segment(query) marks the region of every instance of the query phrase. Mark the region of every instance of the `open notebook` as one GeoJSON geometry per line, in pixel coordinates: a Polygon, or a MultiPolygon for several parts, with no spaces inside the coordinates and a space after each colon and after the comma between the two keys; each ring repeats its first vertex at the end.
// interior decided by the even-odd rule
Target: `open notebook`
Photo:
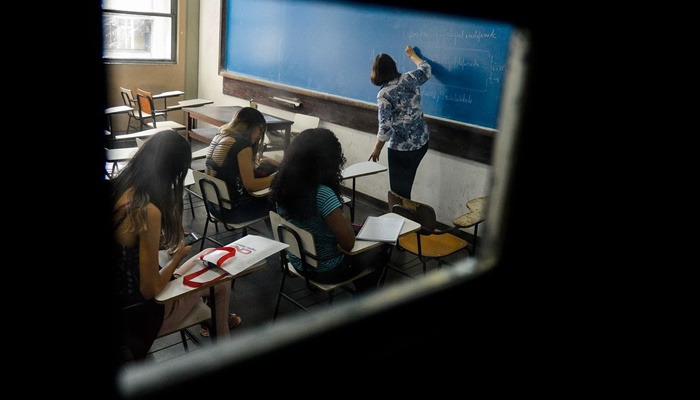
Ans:
{"type": "Polygon", "coordinates": [[[373,216],[368,216],[362,227],[356,236],[356,239],[370,241],[375,241],[392,243],[396,243],[404,223],[404,218],[377,217],[373,216]]]}

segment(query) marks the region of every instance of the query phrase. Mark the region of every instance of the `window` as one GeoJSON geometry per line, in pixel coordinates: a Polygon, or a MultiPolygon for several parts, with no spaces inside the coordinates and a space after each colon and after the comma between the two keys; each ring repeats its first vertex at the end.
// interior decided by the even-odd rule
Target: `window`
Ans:
{"type": "Polygon", "coordinates": [[[104,62],[143,63],[175,63],[177,39],[177,0],[102,0],[103,22],[103,58],[104,62]]]}

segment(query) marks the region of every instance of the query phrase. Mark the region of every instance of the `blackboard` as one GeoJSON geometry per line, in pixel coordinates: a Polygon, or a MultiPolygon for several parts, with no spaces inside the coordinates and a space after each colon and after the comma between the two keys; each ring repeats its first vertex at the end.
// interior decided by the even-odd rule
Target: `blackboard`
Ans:
{"type": "Polygon", "coordinates": [[[496,129],[501,91],[512,27],[507,24],[383,6],[342,2],[338,3],[292,0],[227,0],[222,49],[223,57],[222,64],[227,72],[373,104],[379,88],[370,82],[370,69],[376,54],[387,53],[394,58],[401,73],[416,67],[404,52],[406,45],[413,45],[419,54],[431,64],[433,75],[421,89],[425,114],[432,116],[488,128],[496,129]]]}

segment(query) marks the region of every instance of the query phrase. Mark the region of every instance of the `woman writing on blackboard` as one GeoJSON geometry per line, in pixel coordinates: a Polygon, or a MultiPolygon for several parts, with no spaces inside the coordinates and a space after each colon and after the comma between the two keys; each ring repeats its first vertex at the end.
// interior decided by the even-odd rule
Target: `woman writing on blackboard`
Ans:
{"type": "Polygon", "coordinates": [[[402,74],[398,72],[395,61],[388,54],[380,54],[376,57],[371,70],[371,83],[380,87],[377,97],[379,124],[376,144],[368,160],[377,162],[385,142],[389,142],[387,155],[390,185],[390,190],[410,200],[412,187],[418,167],[428,149],[429,131],[423,115],[420,88],[431,76],[431,66],[416,53],[413,47],[407,45],[405,52],[418,68],[402,74]]]}

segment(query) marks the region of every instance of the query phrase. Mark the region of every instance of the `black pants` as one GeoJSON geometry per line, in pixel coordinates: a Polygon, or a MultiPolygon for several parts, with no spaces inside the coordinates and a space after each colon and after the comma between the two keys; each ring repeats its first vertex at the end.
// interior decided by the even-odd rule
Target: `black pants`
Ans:
{"type": "Polygon", "coordinates": [[[387,154],[390,185],[390,189],[396,193],[410,200],[412,188],[417,170],[429,147],[429,141],[421,148],[414,151],[401,151],[389,149],[387,154]]]}

